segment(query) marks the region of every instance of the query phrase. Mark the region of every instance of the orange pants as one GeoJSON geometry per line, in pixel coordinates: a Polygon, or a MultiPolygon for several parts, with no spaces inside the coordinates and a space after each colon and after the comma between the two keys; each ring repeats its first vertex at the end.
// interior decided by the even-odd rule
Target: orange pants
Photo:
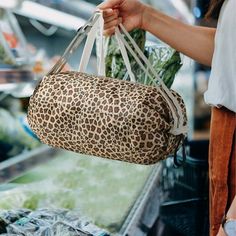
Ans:
{"type": "Polygon", "coordinates": [[[236,113],[232,112],[225,108],[212,108],[211,131],[210,138],[209,161],[209,167],[210,189],[210,236],[216,236],[220,227],[221,221],[223,216],[227,211],[236,193],[236,138],[235,140],[236,133],[236,113]]]}

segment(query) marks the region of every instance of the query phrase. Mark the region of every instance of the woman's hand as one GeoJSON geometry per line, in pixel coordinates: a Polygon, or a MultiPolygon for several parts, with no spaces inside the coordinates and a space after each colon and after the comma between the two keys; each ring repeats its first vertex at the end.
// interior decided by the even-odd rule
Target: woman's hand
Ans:
{"type": "Polygon", "coordinates": [[[122,22],[125,28],[129,31],[135,28],[142,28],[142,22],[143,14],[145,9],[145,5],[140,2],[136,0],[106,0],[106,1],[98,6],[99,10],[103,10],[104,24],[105,22],[104,29],[104,33],[105,35],[109,35],[113,34],[117,25],[122,22]]]}
{"type": "Polygon", "coordinates": [[[178,51],[188,56],[202,64],[211,65],[214,48],[214,42],[216,29],[189,25],[183,23],[147,5],[145,5],[137,0],[107,0],[98,6],[99,9],[103,10],[105,25],[104,35],[109,35],[113,34],[117,25],[122,22],[126,29],[129,31],[135,28],[140,28],[149,32],[178,51]]]}

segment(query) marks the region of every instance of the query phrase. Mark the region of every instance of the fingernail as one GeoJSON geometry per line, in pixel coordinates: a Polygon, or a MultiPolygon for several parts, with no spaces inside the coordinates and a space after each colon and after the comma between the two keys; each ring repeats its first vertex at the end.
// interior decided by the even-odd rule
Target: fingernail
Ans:
{"type": "Polygon", "coordinates": [[[109,13],[113,12],[113,9],[109,8],[110,9],[107,9],[108,14],[109,13]]]}

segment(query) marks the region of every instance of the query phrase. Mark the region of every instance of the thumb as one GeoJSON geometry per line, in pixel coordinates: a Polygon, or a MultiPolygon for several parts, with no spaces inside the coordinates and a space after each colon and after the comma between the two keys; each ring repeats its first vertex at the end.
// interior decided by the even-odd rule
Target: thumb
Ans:
{"type": "Polygon", "coordinates": [[[106,1],[97,6],[97,8],[103,10],[103,9],[112,8],[116,7],[117,5],[121,5],[119,4],[123,1],[121,0],[106,0],[106,1]]]}

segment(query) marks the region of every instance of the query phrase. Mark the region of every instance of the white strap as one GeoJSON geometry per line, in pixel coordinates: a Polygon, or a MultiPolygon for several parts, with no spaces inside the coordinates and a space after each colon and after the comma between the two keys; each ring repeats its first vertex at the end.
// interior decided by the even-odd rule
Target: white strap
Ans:
{"type": "Polygon", "coordinates": [[[97,67],[98,75],[103,76],[105,76],[105,59],[104,42],[103,30],[104,28],[104,20],[101,12],[99,12],[100,16],[98,21],[98,25],[96,41],[96,50],[97,60],[97,67]]]}
{"type": "MultiPolygon", "coordinates": [[[[87,38],[81,58],[79,69],[80,72],[85,72],[87,68],[89,60],[95,40],[96,38],[96,46],[97,66],[98,70],[97,68],[98,75],[106,76],[105,75],[105,54],[106,56],[104,45],[104,38],[103,34],[104,22],[102,15],[100,15],[99,19],[98,20],[92,27],[92,28],[88,34],[87,38]]],[[[127,52],[125,47],[118,37],[116,37],[119,47],[129,75],[132,82],[136,82],[135,76],[132,72],[130,63],[127,52]]],[[[102,14],[100,13],[102,12],[98,12],[95,14],[102,14]]]]}
{"type": "MultiPolygon", "coordinates": [[[[115,31],[115,36],[116,38],[129,75],[132,82],[136,82],[135,77],[132,72],[130,63],[126,49],[126,47],[136,61],[149,77],[152,78],[154,77],[157,82],[162,86],[163,90],[159,89],[168,104],[170,108],[173,115],[174,123],[173,129],[170,132],[176,135],[187,132],[187,128],[183,124],[184,120],[181,107],[180,107],[179,103],[162,81],[157,73],[143,53],[129,34],[126,30],[122,24],[119,25],[124,34],[127,36],[137,53],[137,55],[132,48],[127,42],[117,27],[115,31]],[[147,69],[143,64],[140,59],[140,57],[147,67],[147,69]]],[[[83,72],[86,70],[92,50],[94,42],[96,38],[96,33],[99,28],[99,34],[97,37],[97,43],[98,75],[105,75],[105,63],[104,44],[103,29],[104,23],[102,13],[98,11],[99,18],[94,24],[88,35],[80,64],[79,71],[83,72]]]]}
{"type": "MultiPolygon", "coordinates": [[[[96,46],[97,66],[98,70],[97,68],[98,75],[106,76],[105,75],[105,54],[106,56],[104,45],[104,37],[103,35],[104,21],[100,11],[95,14],[100,14],[98,21],[94,24],[91,30],[88,34],[87,38],[82,55],[80,64],[79,69],[80,72],[85,72],[87,67],[92,50],[95,40],[96,38],[96,46]]],[[[130,63],[126,49],[122,42],[120,41],[119,37],[116,36],[117,41],[124,61],[129,75],[132,82],[136,82],[135,76],[132,72],[130,63]]]]}
{"type": "Polygon", "coordinates": [[[179,103],[175,97],[170,93],[169,94],[169,90],[164,83],[160,78],[160,77],[151,64],[137,45],[133,39],[122,24],[120,24],[120,26],[123,32],[128,38],[134,47],[141,59],[145,62],[147,66],[151,71],[159,83],[159,85],[160,83],[167,94],[168,94],[174,103],[177,109],[178,114],[180,119],[180,123],[183,124],[184,120],[183,119],[183,115],[182,110],[179,104],[179,103]]]}
{"type": "Polygon", "coordinates": [[[124,47],[125,45],[132,56],[133,56],[136,61],[139,65],[145,72],[150,78],[154,78],[153,77],[149,72],[147,68],[145,68],[141,61],[131,47],[124,38],[122,34],[120,32],[118,28],[116,30],[116,35],[119,40],[123,45],[124,47]]]}
{"type": "Polygon", "coordinates": [[[91,55],[92,50],[96,37],[97,30],[98,24],[98,20],[92,27],[89,33],[88,34],[84,48],[81,58],[79,67],[78,71],[83,72],[85,72],[87,68],[88,63],[91,55]]]}
{"type": "MultiPolygon", "coordinates": [[[[122,24],[120,24],[120,28],[121,28],[123,32],[128,38],[138,54],[140,58],[144,61],[147,66],[151,71],[155,77],[156,79],[162,87],[169,99],[163,94],[163,95],[168,103],[172,112],[174,120],[175,125],[174,123],[173,133],[176,133],[177,130],[186,130],[186,127],[183,125],[184,121],[182,110],[178,101],[177,100],[171,93],[164,83],[160,78],[158,74],[152,66],[151,64],[140,49],[132,38],[126,30],[122,24]],[[173,101],[176,110],[179,117],[176,117],[176,115],[173,109],[173,105],[170,105],[169,101],[170,98],[172,103],[173,101]],[[178,123],[177,125],[178,121],[179,119],[179,125],[178,123]]],[[[129,51],[134,57],[136,61],[137,61],[144,71],[148,72],[147,71],[142,64],[142,63],[133,50],[129,45],[124,38],[124,36],[120,34],[119,36],[121,36],[123,42],[129,51]]],[[[154,76],[150,77],[153,78],[153,77],[154,76]]]]}
{"type": "MultiPolygon", "coordinates": [[[[144,66],[140,60],[137,56],[136,54],[130,46],[126,41],[119,31],[118,29],[117,31],[117,35],[127,48],[128,50],[137,62],[141,68],[145,71],[146,75],[147,75],[151,78],[153,78],[153,76],[149,73],[148,69],[144,67],[144,66]]],[[[175,112],[173,108],[173,106],[166,95],[161,89],[160,91],[165,98],[165,99],[169,106],[173,115],[174,123],[174,130],[177,129],[178,125],[178,119],[175,112]]]]}
{"type": "MultiPolygon", "coordinates": [[[[122,31],[125,35],[130,41],[132,45],[138,54],[138,55],[143,61],[151,71],[159,83],[160,85],[164,84],[160,77],[153,67],[152,66],[148,59],[146,57],[136,43],[130,35],[126,30],[124,26],[121,24],[119,24],[120,27],[122,31]]],[[[124,36],[120,34],[124,40],[125,42],[124,36]]],[[[130,47],[135,54],[136,54],[133,49],[129,46],[129,49],[130,47]]]]}
{"type": "Polygon", "coordinates": [[[102,17],[100,12],[98,12],[94,13],[99,15],[99,19],[95,22],[87,36],[87,39],[84,48],[81,58],[80,64],[78,70],[81,72],[85,72],[87,68],[92,51],[92,49],[96,39],[96,44],[97,64],[97,71],[98,75],[105,76],[105,65],[104,46],[104,39],[103,34],[104,22],[103,17],[102,17]]]}
{"type": "Polygon", "coordinates": [[[120,33],[118,28],[116,28],[115,31],[115,36],[118,43],[119,47],[120,50],[127,69],[128,73],[130,77],[131,82],[134,82],[135,84],[136,80],[135,77],[132,71],[130,62],[128,56],[126,49],[119,36],[119,32],[120,33]]]}

